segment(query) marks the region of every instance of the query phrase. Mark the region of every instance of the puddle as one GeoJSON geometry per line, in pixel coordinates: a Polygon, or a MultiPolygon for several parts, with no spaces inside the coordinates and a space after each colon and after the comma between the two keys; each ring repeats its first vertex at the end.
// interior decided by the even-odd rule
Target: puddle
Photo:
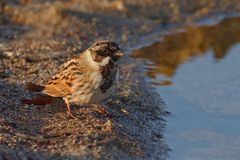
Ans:
{"type": "Polygon", "coordinates": [[[232,160],[240,158],[240,70],[240,16],[223,20],[217,24],[209,26],[193,26],[185,28],[184,31],[170,34],[164,37],[161,41],[150,46],[133,51],[132,57],[144,59],[146,74],[157,89],[172,115],[168,117],[167,128],[165,132],[165,136],[168,144],[172,150],[169,154],[169,160],[232,160]]]}

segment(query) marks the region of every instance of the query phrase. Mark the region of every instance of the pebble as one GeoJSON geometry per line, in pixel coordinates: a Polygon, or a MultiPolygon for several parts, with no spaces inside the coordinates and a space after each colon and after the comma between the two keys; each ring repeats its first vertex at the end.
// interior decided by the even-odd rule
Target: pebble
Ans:
{"type": "Polygon", "coordinates": [[[10,51],[5,51],[4,50],[3,55],[7,57],[12,57],[14,54],[14,52],[10,51]]]}

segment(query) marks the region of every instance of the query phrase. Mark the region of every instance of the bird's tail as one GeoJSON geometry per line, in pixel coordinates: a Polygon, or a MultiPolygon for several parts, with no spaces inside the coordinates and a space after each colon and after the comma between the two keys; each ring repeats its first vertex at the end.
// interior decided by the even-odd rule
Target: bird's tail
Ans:
{"type": "Polygon", "coordinates": [[[32,92],[39,92],[39,94],[35,96],[31,99],[23,99],[22,102],[24,104],[28,104],[43,105],[50,104],[52,102],[53,98],[53,97],[46,95],[40,93],[44,90],[45,87],[43,86],[32,83],[26,83],[25,85],[25,89],[32,92]]]}
{"type": "Polygon", "coordinates": [[[30,83],[26,83],[25,85],[25,89],[32,92],[39,92],[44,91],[42,90],[46,87],[32,83],[28,82],[30,83]]]}
{"type": "Polygon", "coordinates": [[[53,99],[54,98],[47,95],[38,95],[36,96],[31,99],[23,99],[22,102],[24,104],[30,104],[39,105],[43,105],[50,104],[52,101],[53,99]]]}

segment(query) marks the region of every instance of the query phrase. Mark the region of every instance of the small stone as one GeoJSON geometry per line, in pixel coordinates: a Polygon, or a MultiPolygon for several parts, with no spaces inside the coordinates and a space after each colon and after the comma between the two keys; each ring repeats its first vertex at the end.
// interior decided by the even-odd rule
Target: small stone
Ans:
{"type": "Polygon", "coordinates": [[[122,108],[121,110],[124,114],[129,115],[129,111],[125,110],[127,109],[122,108]]]}
{"type": "Polygon", "coordinates": [[[14,54],[14,52],[10,51],[4,51],[3,54],[4,55],[8,57],[12,57],[14,54]]]}

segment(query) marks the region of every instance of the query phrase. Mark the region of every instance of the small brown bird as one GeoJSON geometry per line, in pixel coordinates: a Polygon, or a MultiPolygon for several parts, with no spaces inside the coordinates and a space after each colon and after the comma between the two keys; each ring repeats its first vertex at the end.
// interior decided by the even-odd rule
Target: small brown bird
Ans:
{"type": "Polygon", "coordinates": [[[70,104],[95,104],[100,102],[111,95],[114,91],[115,86],[118,82],[118,76],[119,72],[118,70],[119,60],[124,54],[121,50],[117,44],[111,41],[100,41],[95,43],[81,54],[75,57],[70,59],[66,62],[59,68],[57,73],[52,77],[44,87],[40,88],[42,94],[48,95],[52,97],[62,97],[67,105],[68,110],[67,112],[69,116],[74,117],[72,113],[71,114],[70,104]]]}

